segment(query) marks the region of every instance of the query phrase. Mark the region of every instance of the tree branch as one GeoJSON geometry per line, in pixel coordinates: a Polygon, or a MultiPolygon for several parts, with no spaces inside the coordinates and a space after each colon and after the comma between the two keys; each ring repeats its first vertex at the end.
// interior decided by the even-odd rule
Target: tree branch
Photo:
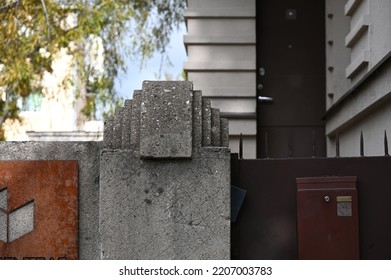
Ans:
{"type": "MultiPolygon", "coordinates": [[[[1,128],[3,124],[10,115],[9,108],[9,104],[5,99],[5,104],[3,109],[3,113],[1,117],[0,115],[0,128],[1,128]]],[[[12,91],[9,85],[6,90],[6,95],[7,95],[6,99],[7,99],[9,94],[10,96],[12,91]]]]}
{"type": "Polygon", "coordinates": [[[13,2],[8,4],[1,7],[0,8],[0,13],[6,12],[11,9],[15,7],[20,4],[20,0],[13,2]]]}
{"type": "Polygon", "coordinates": [[[52,40],[50,38],[50,31],[51,27],[50,25],[49,18],[45,2],[44,0],[41,0],[41,2],[43,6],[43,8],[45,15],[47,23],[48,33],[48,41],[52,40]]]}

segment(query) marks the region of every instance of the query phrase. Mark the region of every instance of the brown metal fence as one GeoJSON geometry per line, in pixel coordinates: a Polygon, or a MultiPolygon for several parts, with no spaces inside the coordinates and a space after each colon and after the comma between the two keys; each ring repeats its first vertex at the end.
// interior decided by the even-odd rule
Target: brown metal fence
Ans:
{"type": "MultiPolygon", "coordinates": [[[[361,139],[360,157],[348,158],[339,157],[339,147],[337,143],[336,158],[308,158],[268,159],[242,159],[239,154],[232,154],[231,167],[231,181],[233,185],[247,191],[246,195],[236,221],[232,223],[231,246],[231,259],[298,259],[298,245],[296,203],[296,178],[304,177],[357,176],[357,182],[359,213],[359,253],[361,259],[391,259],[391,159],[388,155],[388,142],[385,134],[384,146],[385,150],[385,156],[375,157],[364,157],[364,143],[361,139]]],[[[240,153],[243,148],[241,144],[240,153]]]]}

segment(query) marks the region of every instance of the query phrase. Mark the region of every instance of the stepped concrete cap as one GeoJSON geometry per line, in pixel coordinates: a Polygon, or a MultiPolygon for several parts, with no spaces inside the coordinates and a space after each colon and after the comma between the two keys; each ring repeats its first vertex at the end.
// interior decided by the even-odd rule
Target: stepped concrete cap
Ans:
{"type": "Polygon", "coordinates": [[[203,96],[201,90],[193,90],[193,82],[183,81],[145,81],[141,90],[136,90],[133,95],[133,100],[126,100],[123,108],[117,108],[114,117],[105,121],[103,149],[128,149],[136,153],[141,159],[187,159],[199,157],[202,149],[208,147],[228,147],[229,141],[228,120],[221,120],[219,110],[211,107],[211,101],[203,96]]]}
{"type": "Polygon", "coordinates": [[[168,81],[164,82],[160,82],[145,81],[143,84],[141,108],[140,133],[140,156],[146,158],[191,158],[192,154],[193,120],[193,90],[191,82],[172,82],[168,81]]]}

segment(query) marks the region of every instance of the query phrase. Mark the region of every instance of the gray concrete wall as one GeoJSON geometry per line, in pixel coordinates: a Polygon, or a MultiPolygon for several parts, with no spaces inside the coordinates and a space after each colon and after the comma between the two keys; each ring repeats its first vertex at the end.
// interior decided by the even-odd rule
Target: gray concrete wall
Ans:
{"type": "MultiPolygon", "coordinates": [[[[104,142],[0,142],[0,160],[77,160],[79,168],[79,259],[230,259],[230,160],[228,120],[220,118],[220,110],[211,107],[210,100],[203,99],[201,91],[193,91],[193,85],[189,82],[147,82],[143,84],[143,91],[136,91],[133,100],[127,100],[124,105],[115,112],[115,118],[105,121],[104,142]]],[[[6,222],[3,212],[6,207],[6,194],[3,190],[0,194],[0,225],[6,222]]],[[[30,207],[25,211],[19,211],[19,220],[33,221],[30,207]]],[[[19,235],[32,230],[31,225],[25,225],[19,235]]],[[[0,229],[0,240],[6,240],[5,231],[0,229]]]]}
{"type": "Polygon", "coordinates": [[[128,115],[117,116],[107,122],[104,137],[104,148],[101,153],[100,215],[101,259],[230,259],[230,152],[228,148],[228,121],[219,118],[219,110],[210,107],[208,100],[202,100],[201,92],[194,91],[190,82],[144,82],[142,91],[137,91],[134,96],[138,100],[127,101],[136,104],[128,115]],[[130,139],[122,136],[122,142],[115,141],[115,132],[129,126],[131,127],[130,139]]]}
{"type": "Polygon", "coordinates": [[[190,160],[141,160],[138,154],[130,150],[103,150],[101,156],[101,213],[100,218],[101,244],[101,259],[230,259],[230,221],[229,202],[230,198],[229,185],[229,154],[226,149],[203,148],[202,157],[190,160]]]}

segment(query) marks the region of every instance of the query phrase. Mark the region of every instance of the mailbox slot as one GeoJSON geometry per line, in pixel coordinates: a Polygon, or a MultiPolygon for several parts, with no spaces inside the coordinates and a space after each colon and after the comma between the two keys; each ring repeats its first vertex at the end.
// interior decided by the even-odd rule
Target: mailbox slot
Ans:
{"type": "Polygon", "coordinates": [[[359,239],[358,216],[358,203],[356,183],[358,177],[351,176],[347,177],[330,177],[296,178],[297,188],[297,215],[298,237],[298,249],[299,259],[359,259],[359,239]]]}

